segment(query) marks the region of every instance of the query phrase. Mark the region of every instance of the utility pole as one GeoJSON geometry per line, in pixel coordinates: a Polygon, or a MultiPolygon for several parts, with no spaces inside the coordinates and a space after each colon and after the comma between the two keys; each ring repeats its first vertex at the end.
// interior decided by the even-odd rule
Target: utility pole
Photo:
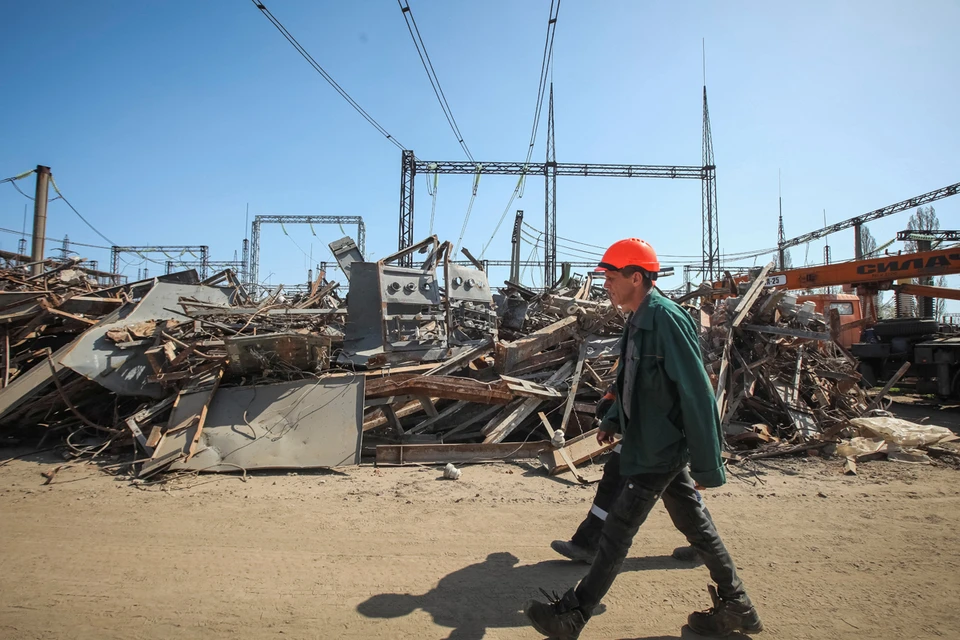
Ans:
{"type": "Polygon", "coordinates": [[[509,282],[520,284],[520,250],[521,232],[523,217],[523,210],[517,210],[515,220],[511,241],[511,253],[509,282]]]}
{"type": "Polygon", "coordinates": [[[49,179],[51,171],[49,166],[38,165],[36,169],[36,184],[33,238],[31,261],[34,263],[31,270],[33,276],[43,274],[43,264],[45,232],[47,213],[49,179]]]}

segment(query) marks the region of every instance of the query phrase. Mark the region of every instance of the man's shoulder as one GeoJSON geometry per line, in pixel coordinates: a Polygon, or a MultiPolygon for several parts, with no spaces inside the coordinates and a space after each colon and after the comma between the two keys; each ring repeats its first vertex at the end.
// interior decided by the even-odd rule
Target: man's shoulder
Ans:
{"type": "Polygon", "coordinates": [[[651,324],[655,330],[669,330],[672,326],[674,331],[678,330],[694,337],[698,332],[697,326],[690,314],[680,305],[666,297],[661,295],[651,299],[651,324]]]}

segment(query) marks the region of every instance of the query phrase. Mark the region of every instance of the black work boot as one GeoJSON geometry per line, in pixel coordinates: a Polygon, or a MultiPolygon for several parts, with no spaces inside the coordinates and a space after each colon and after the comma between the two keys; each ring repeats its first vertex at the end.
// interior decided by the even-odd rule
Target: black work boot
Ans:
{"type": "Polygon", "coordinates": [[[524,612],[536,630],[551,639],[560,640],[576,640],[585,625],[588,618],[579,607],[575,592],[572,588],[561,598],[554,593],[552,597],[541,589],[542,593],[550,599],[546,604],[532,599],[525,604],[524,612]]]}
{"type": "Polygon", "coordinates": [[[758,633],[763,630],[763,625],[756,610],[746,597],[741,601],[737,600],[724,600],[720,598],[715,587],[711,584],[708,588],[714,606],[707,610],[690,614],[688,618],[688,626],[696,633],[706,636],[726,636],[734,632],[741,632],[749,634],[758,633]]]}
{"type": "Polygon", "coordinates": [[[691,546],[685,546],[683,547],[678,547],[674,549],[671,555],[675,560],[686,562],[703,562],[697,550],[691,546]]]}
{"type": "Polygon", "coordinates": [[[556,540],[550,543],[551,548],[559,554],[571,560],[584,562],[588,564],[592,563],[597,554],[597,550],[582,547],[570,541],[556,540]]]}

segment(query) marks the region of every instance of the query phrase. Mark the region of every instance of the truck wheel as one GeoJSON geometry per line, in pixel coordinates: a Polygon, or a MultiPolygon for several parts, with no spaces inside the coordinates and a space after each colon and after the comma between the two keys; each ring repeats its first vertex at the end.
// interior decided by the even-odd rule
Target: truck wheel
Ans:
{"type": "Polygon", "coordinates": [[[876,370],[872,363],[861,361],[859,365],[858,370],[862,377],[860,383],[863,387],[868,388],[875,387],[877,384],[876,370]]]}

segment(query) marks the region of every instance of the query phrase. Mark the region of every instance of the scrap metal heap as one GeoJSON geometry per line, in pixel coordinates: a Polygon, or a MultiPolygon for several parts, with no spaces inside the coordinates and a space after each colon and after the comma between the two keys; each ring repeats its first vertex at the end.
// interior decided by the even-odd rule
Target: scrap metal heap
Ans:
{"type": "Polygon", "coordinates": [[[702,329],[701,340],[705,367],[715,387],[719,414],[728,450],[741,450],[726,456],[735,462],[817,450],[846,457],[848,471],[856,473],[856,460],[893,451],[906,442],[925,447],[957,439],[946,429],[919,437],[906,437],[896,429],[927,431],[931,429],[894,419],[880,408],[884,397],[906,368],[880,392],[869,397],[860,383],[857,360],[840,345],[841,321],[836,309],[826,317],[815,311],[814,302],[798,303],[795,295],[763,287],[772,263],[756,272],[752,281],[738,284],[729,279],[731,297],[701,304],[699,311],[702,329]],[[897,422],[898,428],[885,426],[897,422]]]}
{"type": "MultiPolygon", "coordinates": [[[[0,272],[0,323],[4,327],[3,387],[0,391],[0,443],[9,444],[37,434],[63,451],[68,465],[86,463],[104,453],[136,453],[123,469],[140,482],[158,473],[335,467],[373,458],[379,464],[428,463],[537,458],[549,473],[569,472],[586,482],[576,467],[608,451],[594,439],[594,406],[614,380],[624,319],[590,275],[538,293],[511,282],[494,295],[480,264],[454,264],[450,244],[433,237],[376,263],[365,261],[348,237],[330,245],[349,282],[348,296],[322,275],[304,292],[287,299],[281,286],[259,301],[250,297],[229,270],[201,282],[193,270],[100,290],[87,278],[70,274],[72,262],[29,279],[20,267],[0,272]],[[420,266],[399,266],[415,256],[423,257],[420,266]]],[[[793,452],[837,443],[841,435],[855,436],[851,420],[874,408],[857,384],[856,361],[834,343],[839,326],[763,286],[766,269],[739,296],[689,309],[701,321],[705,366],[715,385],[728,446],[751,451],[725,454],[734,461],[793,452]]]]}

